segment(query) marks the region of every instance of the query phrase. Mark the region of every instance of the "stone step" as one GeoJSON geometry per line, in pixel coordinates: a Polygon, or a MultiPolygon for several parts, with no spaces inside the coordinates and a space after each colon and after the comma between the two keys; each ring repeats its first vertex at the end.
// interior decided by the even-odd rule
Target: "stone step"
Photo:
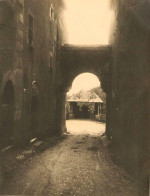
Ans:
{"type": "Polygon", "coordinates": [[[1,150],[2,153],[7,151],[13,147],[14,146],[10,145],[8,146],[7,146],[1,150]]]}

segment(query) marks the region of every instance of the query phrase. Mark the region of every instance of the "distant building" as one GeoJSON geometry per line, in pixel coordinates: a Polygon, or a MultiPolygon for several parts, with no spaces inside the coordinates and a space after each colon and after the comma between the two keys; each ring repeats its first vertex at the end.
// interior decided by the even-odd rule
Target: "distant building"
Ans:
{"type": "Polygon", "coordinates": [[[78,93],[74,94],[70,97],[67,99],[66,108],[66,117],[67,119],[78,118],[89,118],[99,120],[101,120],[101,117],[103,113],[103,102],[101,98],[95,93],[91,90],[85,91],[87,90],[80,90],[78,93]]]}

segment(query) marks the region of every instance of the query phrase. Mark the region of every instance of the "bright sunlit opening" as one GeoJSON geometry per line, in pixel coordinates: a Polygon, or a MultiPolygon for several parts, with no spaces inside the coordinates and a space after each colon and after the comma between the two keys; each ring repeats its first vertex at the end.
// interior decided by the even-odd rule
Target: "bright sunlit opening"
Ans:
{"type": "Polygon", "coordinates": [[[84,73],[82,74],[81,74],[75,78],[72,84],[72,88],[71,89],[68,93],[68,95],[70,95],[74,93],[76,93],[81,90],[89,90],[93,88],[98,87],[100,86],[100,82],[98,78],[98,77],[93,74],[89,73],[84,73]]]}
{"type": "Polygon", "coordinates": [[[112,24],[113,13],[110,7],[110,0],[64,0],[65,5],[64,18],[68,34],[68,38],[67,42],[70,44],[89,45],[103,45],[108,44],[110,35],[111,24],[112,24]]]}

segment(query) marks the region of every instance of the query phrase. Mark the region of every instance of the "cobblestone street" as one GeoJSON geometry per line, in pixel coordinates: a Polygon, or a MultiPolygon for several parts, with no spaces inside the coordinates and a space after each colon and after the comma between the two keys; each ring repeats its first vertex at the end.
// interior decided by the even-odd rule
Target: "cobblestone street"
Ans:
{"type": "Polygon", "coordinates": [[[71,133],[62,141],[38,155],[31,161],[27,161],[23,163],[18,172],[14,176],[7,184],[7,188],[3,190],[3,194],[12,195],[33,195],[58,196],[62,195],[67,196],[106,196],[130,196],[141,195],[138,191],[138,187],[134,181],[130,178],[126,172],[122,170],[114,164],[111,160],[107,151],[107,148],[102,140],[103,136],[101,136],[104,132],[105,128],[105,124],[103,123],[81,120],[68,120],[67,123],[68,132],[71,133]]]}

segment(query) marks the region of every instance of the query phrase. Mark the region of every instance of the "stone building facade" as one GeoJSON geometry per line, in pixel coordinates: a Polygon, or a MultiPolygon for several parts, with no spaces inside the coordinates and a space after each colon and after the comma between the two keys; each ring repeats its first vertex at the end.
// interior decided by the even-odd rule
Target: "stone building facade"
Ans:
{"type": "Polygon", "coordinates": [[[61,44],[62,36],[60,29],[61,24],[59,14],[63,5],[61,1],[51,0],[33,0],[29,1],[19,0],[5,0],[0,2],[0,76],[0,101],[1,105],[0,110],[0,131],[1,144],[14,143],[23,143],[33,136],[41,135],[42,137],[47,132],[54,129],[54,115],[56,108],[56,72],[59,62],[59,49],[61,44]]]}

